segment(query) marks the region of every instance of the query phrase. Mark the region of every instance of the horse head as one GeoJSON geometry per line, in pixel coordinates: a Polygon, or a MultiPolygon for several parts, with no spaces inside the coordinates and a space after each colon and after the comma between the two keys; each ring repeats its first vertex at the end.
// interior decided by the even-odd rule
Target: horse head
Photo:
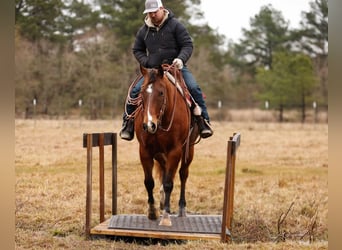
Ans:
{"type": "Polygon", "coordinates": [[[141,91],[141,95],[143,102],[143,110],[144,114],[143,125],[143,129],[151,134],[155,134],[158,129],[158,125],[160,125],[163,113],[164,113],[166,103],[167,87],[167,80],[164,76],[164,72],[162,68],[163,67],[148,69],[141,66],[140,69],[144,77],[144,81],[142,85],[141,91]]]}

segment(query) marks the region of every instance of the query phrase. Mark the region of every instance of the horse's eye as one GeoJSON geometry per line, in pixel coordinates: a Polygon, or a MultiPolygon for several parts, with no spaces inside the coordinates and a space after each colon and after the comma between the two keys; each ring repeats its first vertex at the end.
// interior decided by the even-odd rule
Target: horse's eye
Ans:
{"type": "Polygon", "coordinates": [[[162,91],[160,91],[159,94],[159,96],[164,96],[164,92],[162,91]]]}

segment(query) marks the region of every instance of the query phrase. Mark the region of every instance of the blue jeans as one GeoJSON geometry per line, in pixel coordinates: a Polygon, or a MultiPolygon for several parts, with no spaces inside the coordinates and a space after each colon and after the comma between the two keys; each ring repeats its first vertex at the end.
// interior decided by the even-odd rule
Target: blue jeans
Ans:
{"type": "MultiPolygon", "coordinates": [[[[199,105],[202,110],[201,116],[208,121],[210,121],[209,116],[205,102],[203,98],[202,92],[200,88],[192,74],[187,68],[185,65],[181,70],[184,80],[190,93],[194,99],[197,104],[199,105]]],[[[144,79],[142,77],[133,88],[130,94],[130,97],[135,98],[138,96],[144,79]]],[[[127,113],[130,114],[134,111],[136,107],[135,106],[126,104],[127,113]]]]}

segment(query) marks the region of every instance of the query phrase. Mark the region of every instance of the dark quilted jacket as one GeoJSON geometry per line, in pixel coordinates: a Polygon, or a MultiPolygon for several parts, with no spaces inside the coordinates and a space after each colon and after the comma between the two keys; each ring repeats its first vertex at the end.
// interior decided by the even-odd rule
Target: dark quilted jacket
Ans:
{"type": "Polygon", "coordinates": [[[151,25],[149,25],[145,18],[145,24],[138,30],[133,48],[133,54],[141,65],[148,68],[158,67],[161,63],[167,63],[171,64],[174,58],[181,58],[185,65],[192,53],[193,49],[193,45],[191,37],[185,27],[175,18],[173,13],[170,10],[166,10],[169,12],[168,17],[161,26],[159,30],[151,25]]]}

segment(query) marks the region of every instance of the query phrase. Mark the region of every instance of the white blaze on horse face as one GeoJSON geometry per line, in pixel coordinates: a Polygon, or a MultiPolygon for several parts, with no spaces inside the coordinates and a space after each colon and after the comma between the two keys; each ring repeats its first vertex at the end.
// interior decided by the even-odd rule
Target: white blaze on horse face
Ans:
{"type": "MultiPolygon", "coordinates": [[[[150,108],[149,110],[150,106],[149,108],[150,104],[149,106],[150,102],[150,98],[149,101],[149,102],[147,110],[148,120],[148,124],[152,121],[152,117],[150,113],[150,108]]],[[[150,95],[151,95],[153,90],[152,85],[153,84],[149,84],[146,90],[146,92],[150,95]]]]}
{"type": "Polygon", "coordinates": [[[151,94],[153,89],[152,88],[152,84],[149,84],[146,90],[147,93],[151,94]]]}

